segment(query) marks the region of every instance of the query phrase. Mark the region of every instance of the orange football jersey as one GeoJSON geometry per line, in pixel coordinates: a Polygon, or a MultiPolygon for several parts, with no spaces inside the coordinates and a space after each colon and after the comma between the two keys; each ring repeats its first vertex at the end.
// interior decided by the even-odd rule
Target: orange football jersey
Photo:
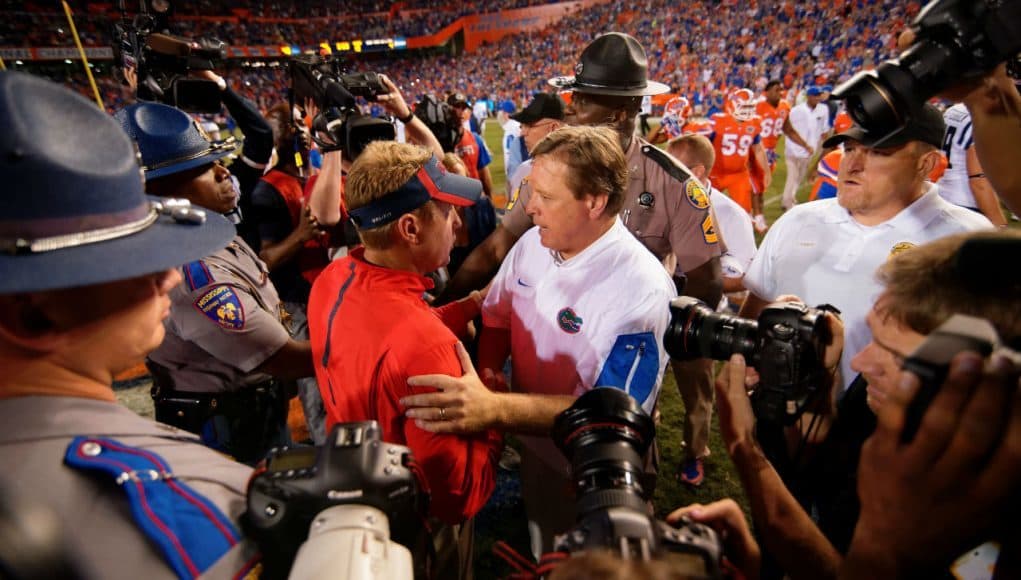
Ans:
{"type": "Polygon", "coordinates": [[[779,137],[783,134],[783,127],[791,109],[790,105],[786,100],[781,100],[776,107],[771,106],[764,98],[757,104],[756,113],[761,119],[761,137],[763,146],[767,149],[775,149],[777,145],[779,137]]]}
{"type": "Polygon", "coordinates": [[[718,177],[725,174],[744,172],[748,171],[751,146],[758,142],[760,131],[760,122],[758,116],[746,121],[738,121],[732,115],[725,113],[717,113],[712,116],[711,120],[713,124],[713,143],[716,155],[716,159],[711,175],[718,177]]]}

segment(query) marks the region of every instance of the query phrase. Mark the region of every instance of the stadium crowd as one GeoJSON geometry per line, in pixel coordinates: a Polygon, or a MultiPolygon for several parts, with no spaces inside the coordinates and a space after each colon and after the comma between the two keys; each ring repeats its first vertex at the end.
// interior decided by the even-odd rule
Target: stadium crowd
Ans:
{"type": "MultiPolygon", "coordinates": [[[[568,16],[546,29],[516,34],[456,57],[445,55],[394,54],[393,58],[351,62],[351,69],[369,68],[388,74],[415,100],[428,93],[462,92],[474,98],[509,99],[523,106],[533,92],[543,90],[545,77],[570,73],[574,48],[600,31],[616,28],[643,40],[649,48],[650,72],[697,104],[722,107],[724,97],[731,88],[750,87],[760,91],[768,78],[782,79],[787,89],[804,87],[821,80],[833,84],[854,71],[876,65],[894,52],[894,34],[918,11],[918,3],[881,0],[808,4],[776,0],[753,2],[691,2],[680,9],[667,0],[650,0],[639,5],[604,3],[568,16]]],[[[231,45],[284,44],[319,46],[324,22],[225,22],[177,19],[173,24],[184,35],[214,34],[231,45]]],[[[434,33],[466,10],[455,10],[404,19],[370,11],[362,15],[328,15],[331,37],[434,33]]],[[[71,42],[61,14],[18,11],[0,25],[0,46],[68,46],[71,42]],[[33,24],[24,27],[25,17],[33,24]]],[[[277,68],[245,69],[242,93],[259,101],[273,101],[263,91],[286,89],[277,68]]],[[[106,45],[111,16],[80,14],[78,26],[86,45],[106,45]]],[[[266,4],[254,2],[243,6],[261,15],[279,9],[280,18],[291,18],[303,3],[266,4]]],[[[496,1],[476,10],[503,9],[509,6],[496,1]]],[[[379,9],[379,4],[366,3],[365,10],[379,9]]],[[[215,2],[204,15],[220,10],[215,2]]],[[[401,3],[406,9],[418,5],[401,3]]]]}

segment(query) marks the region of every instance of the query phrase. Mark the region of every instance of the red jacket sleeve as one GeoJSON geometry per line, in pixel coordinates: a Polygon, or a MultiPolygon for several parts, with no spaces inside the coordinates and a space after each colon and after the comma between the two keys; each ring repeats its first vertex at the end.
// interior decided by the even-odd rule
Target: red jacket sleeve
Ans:
{"type": "MultiPolygon", "coordinates": [[[[458,300],[433,309],[445,326],[451,330],[457,337],[464,339],[466,335],[467,326],[475,317],[479,316],[481,310],[474,300],[458,300]]],[[[455,365],[459,368],[457,362],[455,354],[455,365]]]]}
{"type": "MultiPolygon", "coordinates": [[[[399,414],[405,440],[425,475],[430,493],[430,514],[447,523],[458,524],[473,516],[485,505],[495,486],[495,468],[502,446],[502,437],[498,432],[488,431],[466,435],[435,434],[418,428],[413,421],[404,418],[399,398],[413,393],[406,380],[410,376],[425,374],[445,374],[460,377],[463,373],[452,342],[417,353],[415,359],[403,365],[389,357],[380,370],[381,395],[377,402],[379,417],[399,414]]],[[[434,390],[416,387],[414,392],[426,392],[434,390]]]]}

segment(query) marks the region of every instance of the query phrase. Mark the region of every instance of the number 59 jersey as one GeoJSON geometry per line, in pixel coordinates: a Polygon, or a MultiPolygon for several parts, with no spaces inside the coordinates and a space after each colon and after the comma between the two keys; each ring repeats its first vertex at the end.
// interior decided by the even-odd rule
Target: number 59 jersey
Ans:
{"type": "Polygon", "coordinates": [[[712,139],[716,155],[716,159],[711,173],[714,178],[721,175],[748,172],[750,151],[753,145],[760,143],[760,119],[756,116],[748,120],[740,121],[736,119],[729,113],[716,113],[711,118],[713,129],[712,139]]]}

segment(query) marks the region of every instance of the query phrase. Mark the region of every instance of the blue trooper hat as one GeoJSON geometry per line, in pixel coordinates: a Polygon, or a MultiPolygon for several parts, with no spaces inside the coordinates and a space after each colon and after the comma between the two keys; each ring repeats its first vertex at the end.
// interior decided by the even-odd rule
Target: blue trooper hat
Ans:
{"type": "Polygon", "coordinates": [[[232,153],[237,146],[233,137],[221,142],[214,142],[195,120],[185,112],[163,104],[150,102],[140,102],[122,109],[115,114],[123,129],[137,144],[146,178],[151,180],[209,164],[232,153]]]}
{"type": "Polygon", "coordinates": [[[223,216],[188,206],[188,201],[151,198],[145,194],[143,176],[134,146],[115,120],[91,102],[57,84],[18,72],[0,72],[0,144],[0,182],[4,183],[0,203],[0,294],[40,291],[85,286],[135,277],[166,270],[221,250],[234,235],[234,228],[223,216]]]}

